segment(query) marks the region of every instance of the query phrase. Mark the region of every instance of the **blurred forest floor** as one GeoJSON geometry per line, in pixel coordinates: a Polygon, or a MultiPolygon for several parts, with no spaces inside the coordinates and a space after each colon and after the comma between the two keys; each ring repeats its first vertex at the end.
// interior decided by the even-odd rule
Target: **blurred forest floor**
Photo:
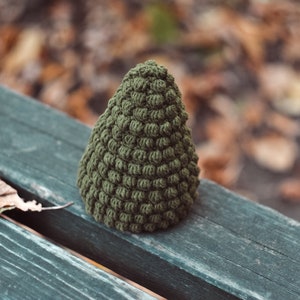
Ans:
{"type": "Polygon", "coordinates": [[[224,1],[200,0],[150,1],[86,0],[73,1],[35,0],[0,0],[0,83],[58,109],[87,124],[92,126],[105,108],[109,99],[114,93],[126,72],[138,63],[151,58],[166,66],[174,77],[182,93],[198,154],[202,177],[209,178],[253,200],[270,206],[293,218],[300,220],[300,157],[299,153],[300,131],[300,1],[274,0],[228,0],[224,1]]]}

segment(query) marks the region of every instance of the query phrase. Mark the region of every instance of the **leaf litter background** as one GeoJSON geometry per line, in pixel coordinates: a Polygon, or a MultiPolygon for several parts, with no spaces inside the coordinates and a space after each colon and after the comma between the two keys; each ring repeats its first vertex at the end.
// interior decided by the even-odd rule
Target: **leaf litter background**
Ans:
{"type": "Polygon", "coordinates": [[[137,63],[153,58],[159,63],[165,65],[174,76],[182,93],[198,154],[202,177],[208,178],[255,201],[268,205],[295,219],[300,220],[300,156],[299,152],[300,134],[300,5],[298,1],[254,0],[201,1],[191,0],[155,1],[81,0],[77,1],[31,0],[0,0],[0,83],[32,97],[92,126],[103,111],[127,71],[137,63]]]}

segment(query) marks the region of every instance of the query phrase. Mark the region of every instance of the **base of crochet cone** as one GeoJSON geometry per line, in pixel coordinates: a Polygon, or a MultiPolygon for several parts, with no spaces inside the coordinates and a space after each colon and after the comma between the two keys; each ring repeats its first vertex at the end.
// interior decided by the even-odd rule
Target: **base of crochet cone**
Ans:
{"type": "MultiPolygon", "coordinates": [[[[192,200],[189,206],[182,206],[177,209],[173,210],[167,210],[161,214],[156,213],[156,214],[144,215],[136,213],[130,214],[116,211],[111,208],[106,209],[107,213],[103,214],[99,214],[99,212],[105,210],[105,206],[100,206],[102,205],[96,202],[95,207],[92,211],[90,206],[86,205],[86,209],[87,213],[93,216],[96,221],[103,223],[110,228],[114,228],[120,231],[127,232],[137,233],[146,232],[153,232],[159,230],[164,230],[168,228],[172,227],[176,225],[188,215],[190,207],[193,203],[192,200]]],[[[132,203],[130,200],[128,203],[132,203]]]]}
{"type": "MultiPolygon", "coordinates": [[[[164,230],[173,226],[177,225],[180,221],[181,219],[179,219],[179,218],[174,221],[172,221],[164,220],[159,223],[147,223],[143,224],[133,223],[130,224],[118,221],[113,222],[108,218],[105,217],[101,220],[96,220],[102,222],[106,225],[106,226],[117,229],[117,230],[125,232],[139,233],[144,232],[153,232],[159,230],[164,230]]],[[[187,213],[182,217],[182,219],[186,217],[187,213]]]]}

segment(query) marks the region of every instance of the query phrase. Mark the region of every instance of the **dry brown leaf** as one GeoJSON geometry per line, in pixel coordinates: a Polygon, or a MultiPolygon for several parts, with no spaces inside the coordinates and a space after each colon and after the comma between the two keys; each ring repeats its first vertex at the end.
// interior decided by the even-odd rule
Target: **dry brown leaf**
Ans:
{"type": "Polygon", "coordinates": [[[282,64],[269,64],[260,69],[259,80],[262,87],[262,91],[266,96],[272,100],[282,99],[284,96],[288,87],[290,81],[293,76],[293,72],[289,66],[282,64]]]}
{"type": "Polygon", "coordinates": [[[50,81],[45,85],[44,85],[42,90],[41,90],[39,98],[45,103],[57,109],[64,111],[67,105],[68,95],[68,90],[70,87],[72,83],[73,77],[72,79],[72,74],[67,72],[58,78],[54,80],[50,81]]]}
{"type": "Polygon", "coordinates": [[[65,68],[60,64],[56,63],[51,62],[53,63],[49,63],[44,66],[40,75],[40,81],[44,84],[45,84],[50,81],[59,77],[65,72],[65,68]]]}
{"type": "Polygon", "coordinates": [[[270,100],[278,111],[291,116],[300,116],[300,74],[292,70],[292,68],[288,66],[281,64],[274,64],[264,67],[260,73],[260,81],[262,85],[262,91],[270,100]]]}
{"type": "Polygon", "coordinates": [[[39,29],[35,28],[29,28],[24,30],[23,30],[19,37],[17,42],[11,52],[9,52],[4,62],[3,69],[8,73],[15,73],[19,71],[24,68],[26,64],[33,61],[38,60],[41,53],[44,42],[44,38],[43,34],[39,29]]]}
{"type": "Polygon", "coordinates": [[[148,28],[147,19],[142,12],[141,14],[134,15],[130,22],[124,22],[124,25],[120,28],[121,32],[120,31],[119,37],[111,46],[111,52],[115,58],[124,57],[124,56],[129,57],[138,52],[143,51],[151,46],[151,41],[150,37],[148,33],[148,28]]]}
{"type": "Polygon", "coordinates": [[[294,34],[294,37],[288,39],[285,45],[284,52],[284,57],[288,60],[293,62],[294,61],[299,61],[300,59],[300,45],[299,40],[300,30],[298,30],[297,34],[294,34]]]}
{"type": "Polygon", "coordinates": [[[220,184],[229,187],[236,182],[240,172],[240,168],[239,159],[240,155],[239,151],[237,147],[226,148],[224,145],[214,142],[208,142],[197,147],[196,151],[199,157],[198,164],[201,170],[201,177],[208,178],[215,181],[220,184]]]}
{"type": "Polygon", "coordinates": [[[238,140],[238,138],[244,127],[244,123],[240,115],[238,105],[230,98],[224,95],[215,95],[209,102],[209,107],[218,113],[219,117],[212,117],[207,120],[205,126],[205,131],[208,138],[214,141],[217,141],[221,143],[226,147],[234,147],[238,140]]]}
{"type": "Polygon", "coordinates": [[[285,201],[296,203],[300,203],[300,179],[291,178],[283,181],[279,187],[279,190],[280,194],[285,201]]]}
{"type": "Polygon", "coordinates": [[[205,73],[204,75],[192,76],[180,76],[179,84],[178,84],[182,94],[183,101],[185,105],[186,110],[191,118],[194,119],[195,117],[195,113],[198,109],[201,104],[200,102],[211,98],[214,92],[218,88],[223,85],[223,77],[213,72],[211,73],[205,73]]]}
{"type": "Polygon", "coordinates": [[[98,116],[94,113],[91,110],[87,104],[89,100],[92,95],[90,88],[86,86],[83,86],[69,95],[66,107],[67,113],[72,116],[92,126],[94,125],[98,118],[98,116]]]}
{"type": "Polygon", "coordinates": [[[238,121],[237,112],[236,106],[233,100],[225,95],[217,94],[211,99],[209,104],[211,108],[224,118],[230,121],[238,121]]]}
{"type": "MultiPolygon", "coordinates": [[[[197,28],[192,30],[197,33],[201,38],[200,42],[207,42],[214,43],[217,36],[217,41],[225,40],[227,44],[233,46],[231,47],[235,52],[238,48],[240,44],[254,65],[260,66],[264,57],[264,46],[265,32],[266,28],[262,29],[262,25],[254,20],[255,19],[246,18],[235,11],[223,7],[219,7],[202,14],[197,22],[196,27],[197,28]]],[[[189,38],[194,44],[197,40],[194,32],[189,38]]],[[[191,43],[188,39],[187,42],[191,43]]]]}
{"type": "Polygon", "coordinates": [[[0,73],[0,79],[1,85],[5,85],[9,87],[9,88],[22,94],[32,96],[33,90],[33,89],[32,85],[27,82],[22,78],[21,77],[17,78],[12,74],[7,74],[4,72],[2,73],[0,73]]]}
{"type": "Polygon", "coordinates": [[[238,134],[241,127],[233,120],[229,120],[221,117],[218,117],[214,118],[208,119],[205,125],[205,131],[206,135],[210,140],[221,144],[225,146],[226,147],[236,143],[238,134]]]}
{"type": "Polygon", "coordinates": [[[280,114],[276,112],[271,112],[267,114],[266,121],[267,125],[274,129],[278,130],[280,132],[286,136],[295,137],[299,136],[300,134],[300,122],[296,120],[294,120],[284,115],[280,114]]]}
{"type": "Polygon", "coordinates": [[[230,25],[230,30],[242,45],[252,62],[258,66],[263,61],[264,51],[264,31],[260,28],[262,27],[253,20],[242,17],[233,11],[229,10],[225,14],[225,19],[230,25]]]}
{"type": "Polygon", "coordinates": [[[75,30],[74,29],[70,24],[66,23],[62,26],[57,26],[56,30],[50,34],[49,39],[49,46],[50,46],[56,49],[63,49],[69,46],[73,43],[76,36],[75,30]]]}
{"type": "Polygon", "coordinates": [[[27,210],[36,211],[41,211],[42,209],[42,205],[37,203],[35,200],[25,202],[18,196],[17,191],[7,184],[4,181],[0,180],[0,210],[1,214],[4,211],[8,209],[17,208],[24,211],[29,211],[27,210]]]}
{"type": "Polygon", "coordinates": [[[243,105],[241,115],[242,113],[242,118],[244,122],[243,122],[246,128],[252,128],[259,127],[263,122],[265,117],[266,109],[267,111],[266,103],[261,99],[257,99],[257,96],[253,95],[253,96],[252,100],[251,98],[247,99],[246,103],[243,105]]]}
{"type": "Polygon", "coordinates": [[[287,88],[286,94],[284,98],[276,100],[274,103],[275,107],[280,111],[291,116],[300,116],[300,83],[299,85],[300,79],[300,75],[296,75],[291,78],[291,79],[287,88]]]}
{"type": "Polygon", "coordinates": [[[40,212],[43,210],[55,209],[64,208],[72,204],[73,203],[67,203],[66,205],[60,206],[49,207],[43,208],[41,204],[36,202],[35,200],[29,201],[24,202],[24,200],[18,196],[18,194],[16,190],[6,183],[4,181],[0,180],[0,213],[1,213],[7,210],[15,209],[15,208],[19,209],[23,211],[29,211],[27,210],[40,212]]]}
{"type": "Polygon", "coordinates": [[[182,92],[185,92],[185,94],[190,93],[196,96],[204,98],[209,97],[211,96],[212,92],[213,92],[218,88],[223,85],[223,79],[221,75],[215,72],[210,72],[212,73],[206,73],[202,75],[194,76],[196,75],[190,76],[186,76],[182,79],[181,86],[183,90],[182,92]]]}
{"type": "Polygon", "coordinates": [[[10,49],[15,42],[19,33],[19,29],[15,26],[9,25],[5,25],[7,26],[1,26],[0,29],[0,37],[1,35],[0,44],[0,53],[2,59],[10,49]]]}
{"type": "Polygon", "coordinates": [[[279,134],[271,133],[257,138],[253,137],[249,137],[247,141],[243,145],[245,152],[254,159],[257,163],[266,168],[275,172],[285,172],[291,169],[294,164],[297,157],[298,151],[298,147],[296,143],[292,139],[288,139],[279,134]]]}

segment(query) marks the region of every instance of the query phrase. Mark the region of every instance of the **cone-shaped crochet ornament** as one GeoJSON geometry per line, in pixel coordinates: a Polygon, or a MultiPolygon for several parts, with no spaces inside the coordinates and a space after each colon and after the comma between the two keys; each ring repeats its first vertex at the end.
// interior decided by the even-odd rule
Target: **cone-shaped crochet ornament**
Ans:
{"type": "Polygon", "coordinates": [[[195,200],[198,183],[198,175],[197,158],[189,129],[186,127],[187,115],[181,100],[181,96],[173,77],[167,72],[166,68],[159,66],[152,60],[145,63],[139,64],[125,75],[124,79],[114,96],[110,99],[107,109],[99,118],[91,134],[88,145],[80,162],[77,183],[88,213],[92,214],[96,220],[122,231],[139,232],[152,232],[159,229],[165,229],[177,223],[186,216],[190,207],[195,200]]]}

